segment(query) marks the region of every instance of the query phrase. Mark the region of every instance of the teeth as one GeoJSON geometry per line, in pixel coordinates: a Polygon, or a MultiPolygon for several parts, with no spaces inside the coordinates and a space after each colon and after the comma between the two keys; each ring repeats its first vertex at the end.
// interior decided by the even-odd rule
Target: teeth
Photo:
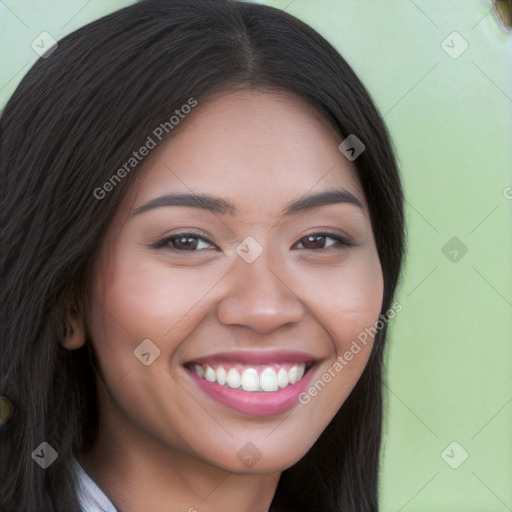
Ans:
{"type": "Polygon", "coordinates": [[[209,381],[211,382],[215,382],[216,380],[216,374],[212,367],[208,366],[205,371],[205,373],[204,378],[209,381]]]}
{"type": "Polygon", "coordinates": [[[246,391],[259,391],[260,387],[259,382],[259,377],[257,371],[253,368],[249,368],[245,370],[244,369],[241,380],[242,388],[246,391]]]}
{"type": "Polygon", "coordinates": [[[231,388],[235,389],[240,387],[241,382],[241,378],[240,373],[235,369],[233,368],[228,371],[226,381],[227,385],[231,388]]]}
{"type": "Polygon", "coordinates": [[[200,377],[204,377],[204,369],[199,365],[194,365],[193,369],[200,377]]]}
{"type": "Polygon", "coordinates": [[[281,368],[278,373],[277,376],[277,381],[279,388],[284,388],[288,386],[289,382],[288,375],[287,371],[283,368],[281,368]]]}
{"type": "Polygon", "coordinates": [[[289,382],[293,384],[293,383],[297,382],[298,373],[297,368],[297,366],[293,366],[293,367],[289,369],[288,374],[288,378],[289,382]]]}
{"type": "Polygon", "coordinates": [[[269,392],[277,391],[278,387],[277,376],[275,370],[271,368],[265,368],[261,374],[259,378],[259,384],[262,391],[269,392]]]}
{"type": "Polygon", "coordinates": [[[209,365],[194,364],[191,369],[200,377],[210,382],[215,382],[220,385],[229,387],[233,389],[241,389],[247,392],[274,392],[287,387],[301,380],[304,375],[306,368],[306,363],[299,363],[290,366],[290,364],[268,366],[248,367],[242,368],[241,364],[228,369],[224,366],[219,366],[215,368],[209,365]]]}
{"type": "Polygon", "coordinates": [[[216,379],[217,383],[221,385],[225,385],[226,381],[227,373],[223,366],[221,366],[216,369],[216,379]]]}

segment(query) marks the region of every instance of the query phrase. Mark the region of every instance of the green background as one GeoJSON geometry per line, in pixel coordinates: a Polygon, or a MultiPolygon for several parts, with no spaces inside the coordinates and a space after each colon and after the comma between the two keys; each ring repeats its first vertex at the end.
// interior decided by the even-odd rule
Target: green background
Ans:
{"type": "MultiPolygon", "coordinates": [[[[507,33],[496,20],[490,0],[267,0],[267,4],[282,8],[309,23],[327,38],[355,69],[373,96],[391,132],[400,163],[407,201],[408,252],[404,278],[396,298],[404,307],[391,323],[387,378],[387,417],[381,481],[381,511],[497,512],[512,511],[512,71],[512,32],[507,33]]],[[[90,21],[131,3],[123,0],[68,0],[64,1],[2,0],[0,4],[0,46],[1,54],[0,103],[2,107],[37,57],[30,45],[43,30],[58,39],[90,21]]]]}

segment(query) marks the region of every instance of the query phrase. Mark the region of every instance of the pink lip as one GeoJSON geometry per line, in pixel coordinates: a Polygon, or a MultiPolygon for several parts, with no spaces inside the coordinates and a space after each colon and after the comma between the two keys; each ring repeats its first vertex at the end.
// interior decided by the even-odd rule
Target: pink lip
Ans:
{"type": "Polygon", "coordinates": [[[256,351],[234,351],[218,353],[191,360],[184,365],[192,379],[199,387],[203,391],[218,402],[244,414],[255,416],[267,416],[279,414],[289,409],[298,403],[298,397],[308,386],[312,377],[312,368],[319,360],[308,353],[299,351],[275,350],[256,351]],[[194,364],[208,364],[213,366],[224,363],[251,365],[255,366],[276,363],[312,363],[300,381],[276,392],[248,392],[213,383],[196,375],[189,367],[194,364]]]}
{"type": "Polygon", "coordinates": [[[208,395],[220,403],[246,415],[259,416],[267,416],[276,415],[284,412],[299,403],[298,396],[306,389],[310,382],[313,374],[310,368],[304,375],[300,381],[276,392],[248,392],[238,389],[234,389],[211,382],[198,376],[191,369],[187,371],[195,383],[208,395]]]}
{"type": "Polygon", "coordinates": [[[298,351],[285,351],[281,350],[271,351],[234,351],[222,353],[217,353],[209,356],[201,357],[185,364],[188,365],[193,363],[204,364],[238,363],[248,365],[270,364],[271,363],[315,362],[316,358],[306,353],[298,351]]]}

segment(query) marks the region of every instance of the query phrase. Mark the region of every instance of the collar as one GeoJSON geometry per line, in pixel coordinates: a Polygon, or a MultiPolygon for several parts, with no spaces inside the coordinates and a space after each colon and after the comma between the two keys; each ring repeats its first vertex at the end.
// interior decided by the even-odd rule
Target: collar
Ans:
{"type": "Polygon", "coordinates": [[[74,464],[77,480],[77,492],[82,512],[117,512],[116,508],[103,492],[83,469],[75,458],[74,464]]]}

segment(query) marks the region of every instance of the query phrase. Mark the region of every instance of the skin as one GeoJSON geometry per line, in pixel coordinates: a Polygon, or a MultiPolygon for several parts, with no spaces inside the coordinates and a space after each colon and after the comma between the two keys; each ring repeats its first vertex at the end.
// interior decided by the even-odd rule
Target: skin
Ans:
{"type": "Polygon", "coordinates": [[[158,148],[158,153],[127,194],[95,263],[90,306],[83,325],[75,315],[70,319],[74,332],[65,345],[74,350],[85,342],[87,330],[98,357],[103,377],[98,379],[100,422],[95,448],[78,458],[92,478],[122,511],[267,512],[282,471],[294,464],[308,451],[353,389],[369,358],[372,340],[306,405],[298,403],[283,414],[259,417],[239,413],[203,393],[182,365],[193,358],[237,350],[302,350],[316,359],[313,382],[330,368],[338,355],[343,355],[360,332],[376,323],[382,306],[383,279],[365,198],[352,164],[337,150],[342,138],[308,104],[289,94],[243,90],[220,93],[193,110],[173,138],[158,148]],[[193,191],[226,198],[238,209],[234,217],[183,206],[159,207],[134,215],[136,208],[165,193],[193,191]],[[329,189],[346,189],[361,201],[363,208],[345,202],[305,210],[281,220],[280,212],[288,202],[329,189]],[[199,239],[196,248],[174,252],[168,247],[154,249],[149,246],[166,235],[191,232],[207,236],[215,245],[199,239]],[[263,247],[263,253],[250,265],[237,254],[236,247],[249,235],[263,247]],[[153,340],[161,355],[146,367],[132,353],[144,338],[153,340]],[[327,231],[356,241],[357,247],[346,247],[327,237],[309,245],[304,236],[327,231]],[[261,459],[249,468],[236,455],[248,441],[258,448],[261,459]]]}

